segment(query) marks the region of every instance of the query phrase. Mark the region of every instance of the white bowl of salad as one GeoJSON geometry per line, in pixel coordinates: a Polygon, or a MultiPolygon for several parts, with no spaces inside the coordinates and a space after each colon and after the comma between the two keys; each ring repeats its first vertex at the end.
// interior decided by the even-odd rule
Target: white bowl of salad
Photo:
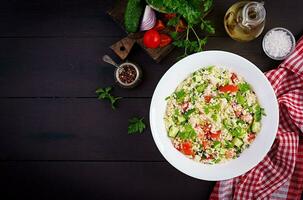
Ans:
{"type": "Polygon", "coordinates": [[[242,57],[232,53],[221,51],[206,51],[191,55],[174,64],[164,75],[159,82],[153,95],[150,110],[150,124],[154,140],[159,150],[168,162],[183,173],[199,179],[216,181],[229,179],[243,174],[258,164],[268,152],[275,138],[278,127],[279,113],[277,100],[273,89],[265,76],[253,63],[242,57]]]}

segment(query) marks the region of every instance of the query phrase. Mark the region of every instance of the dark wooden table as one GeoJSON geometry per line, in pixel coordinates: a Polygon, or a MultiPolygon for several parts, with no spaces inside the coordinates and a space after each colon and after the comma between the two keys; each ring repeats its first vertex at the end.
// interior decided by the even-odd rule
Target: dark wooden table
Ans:
{"type": "MultiPolygon", "coordinates": [[[[112,111],[108,103],[97,101],[94,91],[98,87],[114,85],[112,68],[100,61],[101,55],[108,54],[115,57],[108,47],[126,35],[105,12],[114,2],[109,0],[35,0],[21,1],[3,0],[0,7],[0,161],[0,171],[1,199],[75,199],[207,199],[215,183],[191,178],[181,173],[168,164],[161,155],[154,144],[149,127],[142,135],[127,135],[127,120],[133,116],[143,116],[148,123],[149,105],[154,88],[161,77],[181,52],[177,49],[158,65],[138,47],[134,48],[129,58],[141,65],[144,71],[144,81],[137,89],[127,90],[115,86],[114,94],[124,97],[116,111],[112,111]]],[[[250,43],[238,43],[227,37],[223,27],[223,16],[228,7],[236,1],[230,0],[216,0],[214,9],[210,17],[216,24],[217,34],[209,39],[207,49],[227,50],[241,55],[255,63],[263,72],[276,67],[278,63],[267,58],[262,51],[261,44],[262,37],[250,43]]],[[[297,39],[303,31],[303,19],[302,14],[303,0],[276,0],[266,2],[267,15],[266,30],[279,26],[287,28],[293,32],[297,39]]]]}

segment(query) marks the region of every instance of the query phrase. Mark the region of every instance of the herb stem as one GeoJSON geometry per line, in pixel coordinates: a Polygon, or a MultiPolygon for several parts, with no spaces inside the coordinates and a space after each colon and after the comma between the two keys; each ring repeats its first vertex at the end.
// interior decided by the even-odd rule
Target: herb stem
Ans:
{"type": "MultiPolygon", "coordinates": [[[[189,24],[187,28],[186,41],[188,41],[189,35],[189,29],[190,27],[189,24]]],[[[185,45],[185,52],[184,54],[186,57],[187,53],[187,45],[185,45]]]]}
{"type": "MultiPolygon", "coordinates": [[[[199,42],[200,40],[200,39],[193,27],[191,27],[191,29],[196,37],[199,42]]],[[[200,41],[199,43],[198,41],[199,45],[199,51],[202,49],[200,41]]]]}

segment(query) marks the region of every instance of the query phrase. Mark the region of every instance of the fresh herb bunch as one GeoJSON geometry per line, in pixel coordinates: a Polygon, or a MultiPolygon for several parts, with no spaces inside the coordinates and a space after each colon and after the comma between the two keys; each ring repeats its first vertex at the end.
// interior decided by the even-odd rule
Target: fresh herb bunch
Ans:
{"type": "Polygon", "coordinates": [[[143,118],[139,118],[135,117],[129,120],[128,131],[129,134],[142,133],[146,127],[146,126],[143,120],[145,119],[143,118]]]}
{"type": "Polygon", "coordinates": [[[201,30],[206,32],[210,34],[215,34],[215,29],[210,21],[204,19],[211,9],[213,4],[213,0],[164,0],[166,1],[160,0],[150,0],[147,2],[167,12],[176,13],[177,17],[169,20],[168,23],[169,26],[175,26],[178,22],[181,17],[184,18],[187,23],[186,34],[185,38],[179,36],[178,32],[173,32],[171,35],[174,40],[173,44],[178,47],[184,48],[184,53],[183,58],[189,54],[202,51],[204,47],[207,42],[207,36],[203,38],[200,38],[197,33],[196,28],[200,27],[201,30]],[[196,39],[190,39],[191,33],[196,39]]]}
{"type": "Polygon", "coordinates": [[[123,97],[115,97],[110,94],[111,90],[112,92],[112,87],[107,87],[105,88],[100,88],[95,91],[98,96],[98,99],[106,99],[110,101],[112,109],[115,110],[116,106],[117,99],[118,100],[122,98],[123,97]]]}

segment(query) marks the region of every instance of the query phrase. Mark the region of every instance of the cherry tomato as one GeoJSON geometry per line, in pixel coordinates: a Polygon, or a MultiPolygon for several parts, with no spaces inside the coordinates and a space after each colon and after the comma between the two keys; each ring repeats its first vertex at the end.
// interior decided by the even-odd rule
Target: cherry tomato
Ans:
{"type": "Polygon", "coordinates": [[[181,18],[176,26],[176,32],[184,32],[186,30],[187,26],[184,20],[182,19],[181,18]]]}
{"type": "Polygon", "coordinates": [[[204,96],[204,99],[206,103],[209,103],[212,98],[212,96],[211,96],[207,95],[209,96],[204,96]]]}
{"type": "Polygon", "coordinates": [[[193,155],[192,146],[193,145],[189,142],[185,142],[181,144],[181,146],[182,152],[186,155],[193,155]]]}
{"type": "Polygon", "coordinates": [[[157,20],[155,26],[154,25],[153,30],[159,31],[165,29],[165,26],[163,22],[161,21],[163,20],[157,20]]]}
{"type": "Polygon", "coordinates": [[[165,34],[160,34],[160,47],[164,47],[171,43],[172,39],[169,35],[165,34]]]}
{"type": "Polygon", "coordinates": [[[231,79],[233,83],[236,83],[234,82],[238,80],[238,79],[237,75],[234,73],[232,73],[231,79]]]}
{"type": "Polygon", "coordinates": [[[176,17],[176,13],[168,13],[164,15],[165,19],[169,20],[176,17]]]}
{"type": "Polygon", "coordinates": [[[219,89],[220,92],[226,92],[224,93],[231,92],[237,92],[238,90],[238,86],[236,85],[226,85],[224,86],[220,86],[219,89]]]}
{"type": "Polygon", "coordinates": [[[153,30],[148,30],[150,31],[147,31],[144,35],[143,41],[144,45],[148,48],[157,48],[160,44],[160,35],[157,31],[153,30]]]}
{"type": "Polygon", "coordinates": [[[210,135],[211,139],[215,140],[219,140],[220,139],[221,131],[220,130],[215,133],[211,133],[210,135]]]}

